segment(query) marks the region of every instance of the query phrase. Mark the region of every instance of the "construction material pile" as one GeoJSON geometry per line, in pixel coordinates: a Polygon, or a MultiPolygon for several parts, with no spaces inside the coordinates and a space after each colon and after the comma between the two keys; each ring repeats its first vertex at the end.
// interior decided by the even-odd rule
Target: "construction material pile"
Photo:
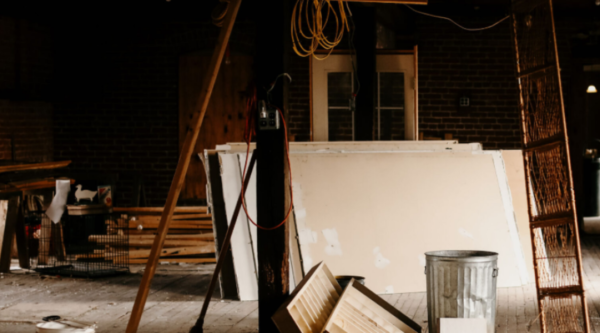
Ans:
{"type": "MultiPolygon", "coordinates": [[[[212,227],[211,215],[207,211],[207,207],[177,207],[171,221],[164,245],[161,251],[160,262],[194,263],[215,263],[215,245],[212,227]]],[[[114,208],[113,211],[119,216],[113,221],[107,221],[108,227],[108,235],[90,235],[88,240],[105,246],[105,250],[96,250],[97,254],[109,260],[115,251],[116,240],[115,235],[121,236],[128,239],[128,255],[130,264],[145,264],[148,258],[155,239],[163,210],[163,207],[132,207],[130,208],[114,208]]]]}

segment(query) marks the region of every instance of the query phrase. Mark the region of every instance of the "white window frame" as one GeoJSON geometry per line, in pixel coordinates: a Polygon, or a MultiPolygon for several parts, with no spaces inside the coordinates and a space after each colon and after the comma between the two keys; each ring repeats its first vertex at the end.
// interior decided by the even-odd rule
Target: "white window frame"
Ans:
{"type": "MultiPolygon", "coordinates": [[[[321,61],[317,60],[311,60],[311,104],[312,108],[311,113],[311,131],[312,141],[329,141],[328,124],[328,87],[327,85],[328,73],[335,72],[352,72],[352,62],[349,54],[332,54],[326,59],[321,61]]],[[[376,54],[376,69],[377,73],[384,72],[400,72],[404,73],[405,105],[404,104],[405,118],[405,140],[418,140],[418,117],[417,110],[418,96],[416,88],[417,83],[416,76],[417,71],[416,52],[416,47],[414,51],[403,51],[391,54],[376,54]]],[[[360,89],[373,89],[363,85],[360,89]]],[[[375,139],[379,138],[379,130],[378,130],[375,139]]],[[[376,124],[378,129],[380,125],[376,124]]],[[[379,108],[374,111],[378,112],[379,108]]]]}

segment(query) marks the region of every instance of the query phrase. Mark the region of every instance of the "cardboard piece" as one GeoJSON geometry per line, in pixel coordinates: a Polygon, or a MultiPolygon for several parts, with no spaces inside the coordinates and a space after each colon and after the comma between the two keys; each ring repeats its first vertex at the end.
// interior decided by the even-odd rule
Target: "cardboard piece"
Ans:
{"type": "Polygon", "coordinates": [[[436,333],[487,333],[487,322],[485,318],[439,318],[439,332],[436,333]]]}

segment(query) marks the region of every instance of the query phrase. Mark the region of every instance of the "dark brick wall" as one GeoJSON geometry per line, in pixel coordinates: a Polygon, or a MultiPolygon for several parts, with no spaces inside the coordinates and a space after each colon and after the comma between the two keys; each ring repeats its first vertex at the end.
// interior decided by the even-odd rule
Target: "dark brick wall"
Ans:
{"type": "MultiPolygon", "coordinates": [[[[514,54],[508,20],[492,29],[479,32],[470,32],[462,30],[448,22],[433,18],[418,16],[417,21],[417,40],[419,47],[419,129],[426,136],[442,137],[448,132],[461,142],[481,142],[485,149],[507,149],[520,147],[520,139],[518,111],[518,87],[515,79],[514,54]],[[471,106],[460,111],[458,105],[459,96],[464,95],[470,96],[471,106]]],[[[470,27],[486,26],[493,22],[494,18],[457,18],[458,21],[470,27]]]]}
{"type": "Polygon", "coordinates": [[[14,159],[19,162],[38,162],[49,161],[53,159],[52,104],[47,100],[53,71],[53,62],[52,31],[48,25],[29,20],[0,16],[0,161],[5,162],[14,159]]]}
{"type": "MultiPolygon", "coordinates": [[[[55,134],[55,159],[72,159],[71,171],[92,174],[110,174],[117,178],[115,205],[131,205],[134,177],[142,176],[149,205],[163,206],[175,171],[179,153],[178,76],[180,55],[192,52],[204,52],[211,55],[219,30],[209,23],[162,23],[154,26],[133,28],[127,36],[114,35],[108,43],[95,51],[100,53],[87,60],[101,65],[101,71],[96,70],[89,79],[72,72],[70,77],[80,77],[87,88],[82,89],[63,81],[64,86],[81,90],[82,98],[63,96],[55,104],[54,130],[55,134]]],[[[230,44],[230,52],[252,52],[253,26],[239,21],[234,30],[230,44]]],[[[72,66],[63,70],[78,71],[72,66]]],[[[64,41],[64,45],[71,45],[72,41],[64,41]]]]}
{"type": "MultiPolygon", "coordinates": [[[[462,30],[448,22],[419,15],[414,17],[415,26],[413,39],[419,47],[419,129],[426,136],[443,138],[448,132],[461,142],[482,142],[484,149],[512,149],[521,148],[518,107],[519,98],[515,72],[513,43],[508,20],[489,30],[478,32],[469,32],[462,30]],[[458,108],[458,100],[461,95],[468,95],[471,100],[471,107],[464,109],[458,108]]],[[[303,140],[310,135],[309,87],[307,78],[305,85],[302,81],[296,83],[290,97],[295,103],[290,107],[292,132],[298,140],[303,140]]],[[[571,52],[570,39],[577,28],[577,19],[558,17],[557,23],[559,50],[567,109],[570,104],[570,89],[569,91],[571,52]]],[[[501,15],[480,17],[476,14],[444,13],[437,11],[436,14],[449,16],[467,27],[477,27],[486,26],[501,18],[501,15]]],[[[308,76],[309,70],[309,60],[292,55],[293,72],[297,78],[308,76]]]]}
{"type": "Polygon", "coordinates": [[[51,161],[53,157],[53,138],[52,125],[53,121],[52,117],[53,109],[51,103],[40,101],[20,101],[0,100],[0,162],[14,159],[19,162],[42,162],[51,161]]]}

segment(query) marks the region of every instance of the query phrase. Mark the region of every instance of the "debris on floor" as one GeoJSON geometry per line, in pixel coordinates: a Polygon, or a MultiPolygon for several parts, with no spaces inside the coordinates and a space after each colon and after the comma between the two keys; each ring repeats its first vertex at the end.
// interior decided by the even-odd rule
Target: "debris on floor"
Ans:
{"type": "Polygon", "coordinates": [[[421,333],[421,327],[415,322],[356,280],[352,279],[347,287],[343,290],[325,264],[322,262],[313,268],[300,283],[293,293],[274,315],[273,319],[280,332],[297,332],[301,333],[318,332],[375,332],[383,328],[385,332],[396,333],[421,333]]]}

